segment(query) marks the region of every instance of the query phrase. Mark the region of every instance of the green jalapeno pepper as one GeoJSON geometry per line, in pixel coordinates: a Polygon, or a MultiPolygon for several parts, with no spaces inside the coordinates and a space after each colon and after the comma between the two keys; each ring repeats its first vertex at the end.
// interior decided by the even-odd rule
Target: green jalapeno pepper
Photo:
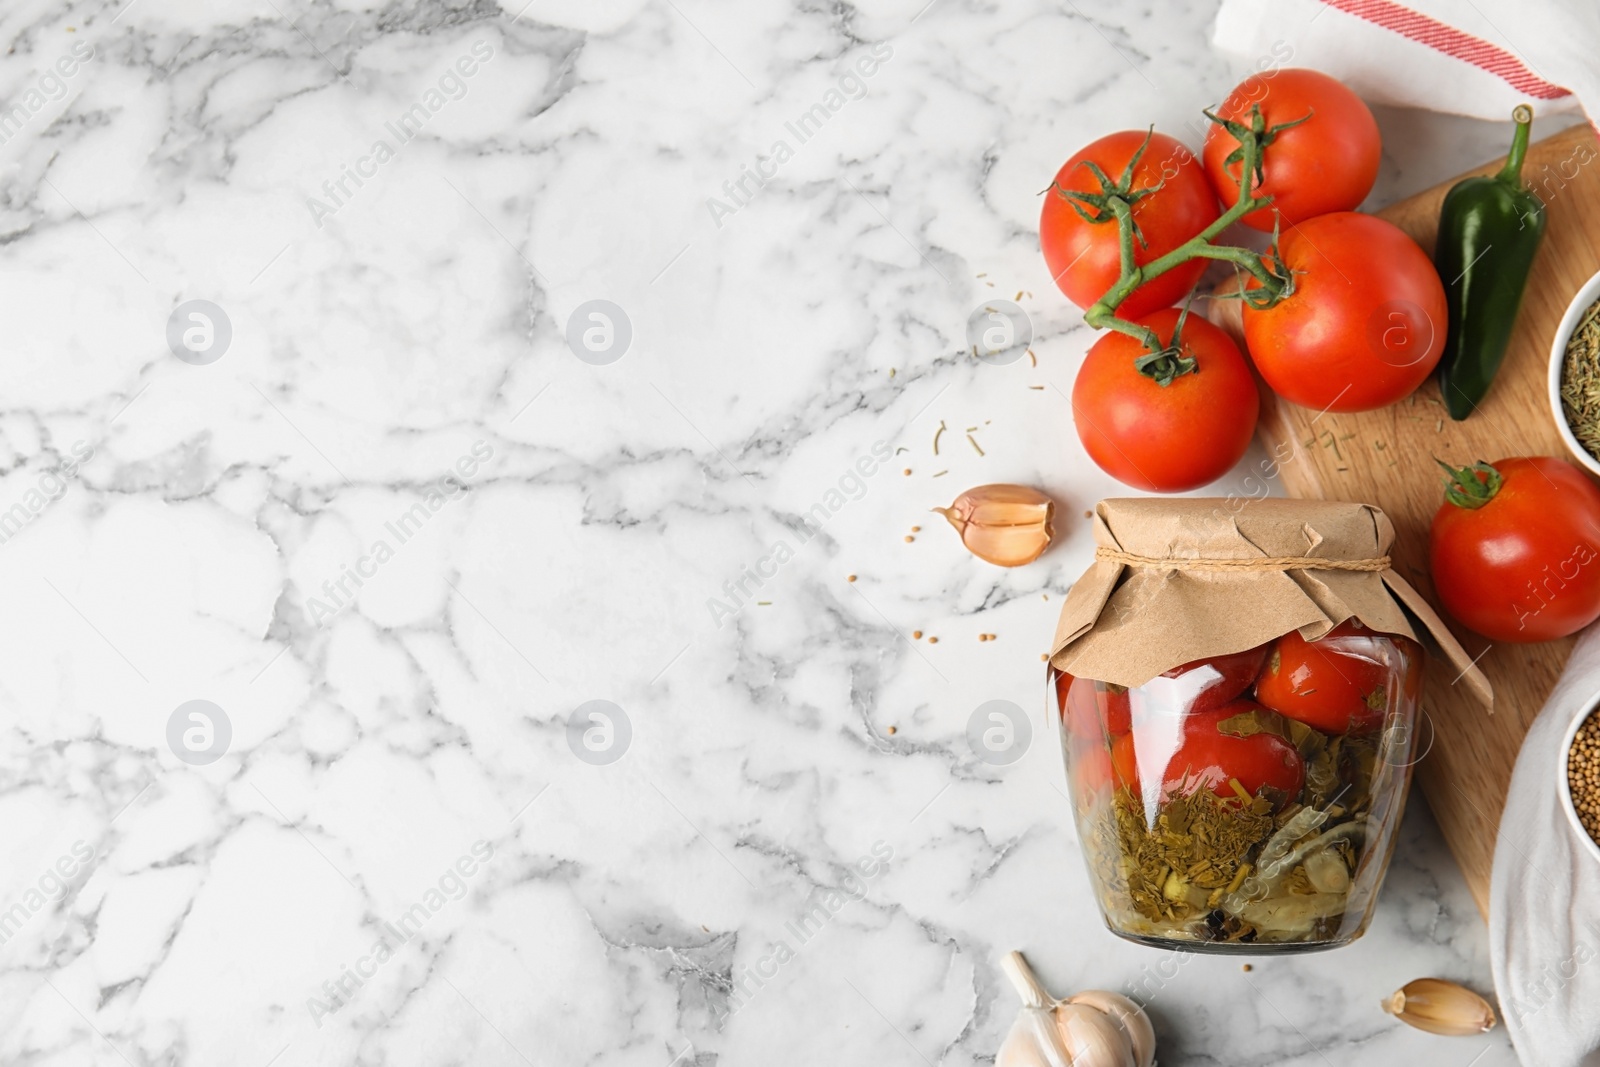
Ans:
{"type": "Polygon", "coordinates": [[[1541,242],[1546,223],[1545,204],[1522,183],[1521,171],[1528,145],[1533,109],[1521,104],[1513,112],[1516,127],[1510,152],[1501,171],[1496,175],[1467,178],[1451,188],[1443,201],[1434,262],[1447,289],[1448,330],[1439,371],[1443,405],[1454,420],[1466,419],[1484,398],[1504,357],[1535,254],[1541,242]]]}

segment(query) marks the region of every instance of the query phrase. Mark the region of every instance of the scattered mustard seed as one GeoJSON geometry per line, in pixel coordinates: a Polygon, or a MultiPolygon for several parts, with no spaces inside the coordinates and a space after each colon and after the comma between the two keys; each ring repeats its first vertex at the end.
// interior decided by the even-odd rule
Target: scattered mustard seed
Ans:
{"type": "Polygon", "coordinates": [[[915,538],[909,534],[904,537],[904,542],[909,543],[914,542],[915,538]]]}
{"type": "Polygon", "coordinates": [[[912,475],[912,471],[909,467],[903,470],[903,475],[908,476],[912,475]]]}
{"type": "Polygon", "coordinates": [[[921,630],[914,630],[912,634],[913,639],[921,640],[923,633],[921,630]]]}
{"type": "Polygon", "coordinates": [[[920,525],[914,525],[910,528],[912,533],[916,533],[921,531],[920,525]]]}
{"type": "Polygon", "coordinates": [[[939,639],[937,636],[931,636],[927,639],[930,644],[934,644],[938,643],[939,639]]]}
{"type": "Polygon", "coordinates": [[[857,575],[851,574],[847,576],[847,581],[853,583],[857,581],[857,575]]]}
{"type": "Polygon", "coordinates": [[[1247,972],[1251,972],[1253,969],[1252,965],[1248,963],[1244,963],[1242,966],[1242,971],[1247,972]]]}
{"type": "Polygon", "coordinates": [[[897,732],[897,727],[893,725],[889,725],[886,729],[887,734],[891,735],[895,735],[897,732]]]}

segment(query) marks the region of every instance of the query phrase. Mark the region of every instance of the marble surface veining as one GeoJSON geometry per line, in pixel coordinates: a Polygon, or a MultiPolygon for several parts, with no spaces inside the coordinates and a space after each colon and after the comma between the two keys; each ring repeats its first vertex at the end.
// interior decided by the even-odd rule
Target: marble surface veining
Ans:
{"type": "MultiPolygon", "coordinates": [[[[1091,334],[1053,288],[1036,248],[1038,195],[1062,160],[1093,135],[1151,123],[1194,142],[1198,112],[1252,67],[1209,45],[1212,5],[1004,0],[443,0],[15,0],[0,11],[0,324],[0,581],[10,609],[0,615],[0,1063],[41,1065],[974,1064],[990,1062],[1016,1006],[996,959],[1024,947],[1052,987],[1132,990],[1150,1003],[1167,1065],[1512,1064],[1503,1037],[1447,1041],[1403,1028],[1377,1010],[1380,996],[1422,974],[1489,986],[1484,927],[1423,806],[1414,803],[1372,932],[1349,950],[1255,963],[1166,955],[1115,940],[1094,912],[1048,730],[1005,767],[978,761],[965,736],[972,709],[991,699],[1039,708],[1041,660],[1063,595],[1091,551],[1083,511],[1118,489],[1080,451],[1065,396],[1091,334]],[[1036,565],[1006,573],[971,559],[929,508],[990,480],[1039,484],[1062,502],[1059,544],[1036,565]],[[967,316],[992,299],[1015,299],[1030,317],[1037,364],[984,365],[967,352],[967,316]]],[[[1377,203],[1497,153],[1500,127],[1381,111],[1388,143],[1377,203]]],[[[1246,465],[1215,491],[1245,492],[1246,465]]]]}

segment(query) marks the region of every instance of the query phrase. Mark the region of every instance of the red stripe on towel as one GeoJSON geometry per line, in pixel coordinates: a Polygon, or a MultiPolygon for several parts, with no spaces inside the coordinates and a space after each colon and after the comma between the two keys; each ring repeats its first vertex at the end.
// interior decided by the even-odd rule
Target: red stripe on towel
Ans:
{"type": "Polygon", "coordinates": [[[1389,0],[1321,0],[1324,4],[1377,25],[1457,59],[1467,62],[1497,76],[1519,91],[1537,99],[1552,100],[1569,96],[1570,92],[1535,75],[1513,54],[1491,43],[1389,0]]]}

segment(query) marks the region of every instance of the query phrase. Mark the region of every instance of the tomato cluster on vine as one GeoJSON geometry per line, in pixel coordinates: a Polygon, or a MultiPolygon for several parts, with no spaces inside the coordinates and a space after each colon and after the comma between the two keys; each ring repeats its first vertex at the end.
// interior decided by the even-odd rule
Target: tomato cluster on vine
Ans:
{"type": "Polygon", "coordinates": [[[1091,325],[1108,331],[1090,348],[1071,394],[1075,421],[1084,449],[1102,469],[1132,487],[1165,493],[1195,489],[1221,477],[1241,459],[1254,433],[1260,406],[1252,365],[1266,387],[1288,401],[1321,411],[1351,412],[1387,406],[1409,395],[1431,375],[1443,352],[1447,315],[1445,289],[1429,257],[1403,231],[1381,219],[1355,211],[1371,190],[1378,172],[1382,141],[1371,111],[1347,86],[1314,70],[1284,69],[1247,78],[1214,112],[1201,154],[1155,130],[1114,132],[1084,147],[1061,167],[1045,197],[1040,224],[1041,249],[1053,279],[1091,325]],[[1233,336],[1185,308],[1213,262],[1230,263],[1236,276],[1209,299],[1237,301],[1247,362],[1233,336]],[[1273,234],[1266,250],[1218,243],[1235,223],[1273,234]]]}

